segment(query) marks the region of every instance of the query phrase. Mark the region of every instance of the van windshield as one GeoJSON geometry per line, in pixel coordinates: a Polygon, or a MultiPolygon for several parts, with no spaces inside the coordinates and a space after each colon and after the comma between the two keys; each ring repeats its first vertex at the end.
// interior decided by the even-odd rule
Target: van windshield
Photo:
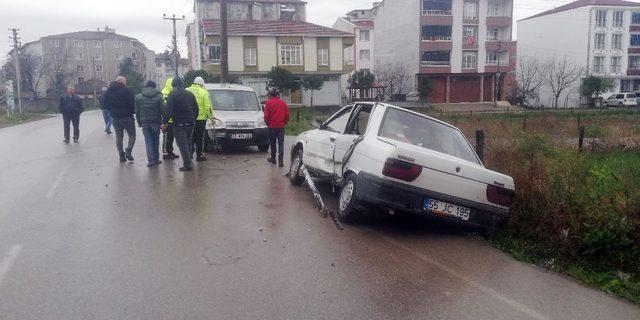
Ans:
{"type": "Polygon", "coordinates": [[[474,163],[480,164],[471,146],[461,132],[451,127],[428,118],[405,111],[389,108],[379,131],[379,136],[401,142],[408,143],[413,145],[449,155],[474,163]]]}
{"type": "Polygon", "coordinates": [[[224,90],[209,90],[210,96],[212,102],[214,111],[218,110],[227,111],[260,111],[261,109],[258,99],[255,93],[250,91],[224,90]]]}

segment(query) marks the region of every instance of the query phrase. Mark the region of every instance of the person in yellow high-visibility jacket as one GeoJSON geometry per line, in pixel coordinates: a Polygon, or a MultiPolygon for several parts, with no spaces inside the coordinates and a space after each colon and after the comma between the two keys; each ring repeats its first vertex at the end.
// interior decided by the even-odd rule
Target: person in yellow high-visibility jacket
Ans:
{"type": "Polygon", "coordinates": [[[213,107],[209,92],[204,88],[205,82],[202,77],[196,77],[193,84],[188,89],[196,98],[199,110],[199,114],[194,128],[193,141],[197,157],[196,156],[196,161],[207,161],[205,155],[204,157],[206,136],[206,121],[213,118],[213,107]]]}
{"type": "MultiPolygon", "coordinates": [[[[163,142],[162,146],[163,154],[163,159],[168,160],[172,160],[180,157],[174,153],[174,146],[173,148],[174,140],[174,133],[172,124],[172,120],[170,118],[167,128],[163,133],[163,142]]],[[[172,84],[173,78],[167,78],[165,85],[161,92],[162,93],[165,104],[169,95],[173,89],[172,84]]]]}

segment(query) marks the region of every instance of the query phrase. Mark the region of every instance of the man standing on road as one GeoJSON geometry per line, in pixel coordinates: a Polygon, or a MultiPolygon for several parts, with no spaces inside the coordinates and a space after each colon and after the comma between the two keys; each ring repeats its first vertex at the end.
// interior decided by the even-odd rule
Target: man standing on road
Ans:
{"type": "Polygon", "coordinates": [[[279,92],[277,88],[270,88],[269,93],[269,98],[266,102],[264,113],[264,119],[269,129],[269,133],[271,156],[267,161],[273,164],[276,164],[276,143],[277,141],[278,161],[279,167],[284,167],[284,142],[285,128],[289,120],[290,115],[288,106],[284,101],[279,98],[279,92]]]}
{"type": "Polygon", "coordinates": [[[107,90],[107,87],[103,87],[100,95],[98,101],[99,102],[105,124],[105,133],[110,134],[112,133],[111,129],[112,123],[112,119],[109,110],[105,109],[103,100],[105,94],[107,90]]]}
{"type": "Polygon", "coordinates": [[[147,167],[151,167],[156,166],[162,163],[159,159],[159,141],[160,129],[162,118],[162,113],[164,109],[164,100],[160,91],[156,89],[156,83],[152,81],[148,81],[140,94],[136,95],[135,100],[135,110],[138,123],[142,129],[145,140],[146,151],[148,160],[147,167]]]}
{"type": "Polygon", "coordinates": [[[196,161],[205,161],[208,159],[204,156],[206,136],[206,120],[213,116],[212,105],[209,93],[204,87],[206,83],[202,77],[196,77],[192,86],[186,90],[190,91],[195,96],[199,110],[199,114],[194,128],[193,143],[195,146],[196,156],[196,161]]]}
{"type": "Polygon", "coordinates": [[[73,123],[73,141],[78,142],[80,133],[79,128],[80,115],[84,110],[81,98],[75,94],[75,87],[67,87],[67,93],[60,97],[59,106],[59,110],[63,116],[64,134],[64,143],[69,143],[70,139],[70,124],[73,123]]]}
{"type": "MultiPolygon", "coordinates": [[[[163,155],[163,159],[168,160],[173,160],[180,157],[174,153],[174,146],[173,148],[174,140],[174,132],[172,124],[172,120],[170,118],[165,130],[163,132],[163,140],[162,145],[163,155]]],[[[172,85],[173,78],[168,78],[165,83],[165,85],[161,92],[163,96],[165,104],[166,104],[169,95],[172,91],[173,88],[172,85]]]]}
{"type": "Polygon", "coordinates": [[[192,161],[191,156],[193,152],[193,131],[195,122],[198,117],[199,113],[198,105],[195,96],[184,88],[184,83],[180,78],[176,77],[172,82],[173,89],[167,100],[166,111],[163,116],[163,123],[162,128],[165,132],[170,119],[173,119],[173,127],[175,138],[183,160],[183,167],[179,168],[180,171],[192,171],[192,161]]]}
{"type": "Polygon", "coordinates": [[[135,108],[135,97],[132,91],[126,85],[126,78],[122,76],[118,76],[115,81],[111,83],[104,97],[105,106],[112,116],[114,129],[116,134],[116,147],[119,154],[120,162],[133,161],[132,150],[134,146],[136,138],[136,132],[134,116],[135,108]],[[128,136],[128,145],[126,149],[123,149],[124,130],[128,136]]]}

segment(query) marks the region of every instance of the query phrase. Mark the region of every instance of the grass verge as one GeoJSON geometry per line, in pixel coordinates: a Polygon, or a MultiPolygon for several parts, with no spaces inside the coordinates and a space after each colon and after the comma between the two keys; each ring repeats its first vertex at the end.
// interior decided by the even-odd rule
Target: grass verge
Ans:
{"type": "Polygon", "coordinates": [[[22,113],[15,113],[8,115],[3,112],[0,116],[0,128],[19,124],[27,122],[39,120],[44,119],[50,117],[44,114],[22,113]]]}

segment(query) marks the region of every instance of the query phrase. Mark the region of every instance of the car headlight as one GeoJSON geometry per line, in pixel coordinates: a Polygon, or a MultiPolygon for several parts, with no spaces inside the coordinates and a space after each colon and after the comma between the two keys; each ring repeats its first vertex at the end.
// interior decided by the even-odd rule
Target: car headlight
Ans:
{"type": "Polygon", "coordinates": [[[258,119],[256,123],[256,127],[265,127],[267,126],[265,121],[262,117],[258,119]]]}
{"type": "Polygon", "coordinates": [[[214,119],[213,121],[213,125],[214,129],[224,129],[225,127],[225,126],[224,122],[218,119],[214,119]]]}

